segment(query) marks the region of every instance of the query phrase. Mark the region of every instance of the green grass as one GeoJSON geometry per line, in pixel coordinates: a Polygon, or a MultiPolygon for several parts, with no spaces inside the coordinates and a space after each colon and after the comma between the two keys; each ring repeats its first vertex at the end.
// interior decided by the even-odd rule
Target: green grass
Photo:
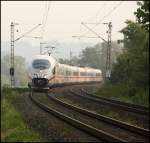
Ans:
{"type": "Polygon", "coordinates": [[[134,104],[138,104],[140,105],[149,107],[149,89],[136,89],[136,93],[132,94],[131,92],[130,94],[130,89],[131,89],[133,88],[126,86],[128,85],[122,84],[120,84],[114,85],[110,83],[106,83],[96,91],[96,95],[98,96],[102,96],[108,98],[119,100],[125,102],[131,103],[134,104]]]}
{"type": "Polygon", "coordinates": [[[4,89],[2,93],[4,94],[2,99],[1,106],[1,142],[15,142],[19,141],[24,142],[40,142],[42,141],[42,137],[41,139],[40,135],[30,128],[28,126],[22,118],[20,114],[16,110],[11,101],[17,96],[19,96],[17,90],[8,89],[4,89]]]}

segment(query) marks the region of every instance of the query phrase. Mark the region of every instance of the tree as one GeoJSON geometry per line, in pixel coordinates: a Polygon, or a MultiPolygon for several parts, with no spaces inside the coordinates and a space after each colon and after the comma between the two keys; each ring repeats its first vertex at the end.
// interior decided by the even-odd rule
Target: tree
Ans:
{"type": "MultiPolygon", "coordinates": [[[[85,48],[87,49],[82,50],[82,52],[80,56],[80,60],[79,61],[80,65],[85,66],[87,66],[100,69],[102,70],[103,75],[105,75],[106,67],[106,60],[107,45],[108,47],[107,43],[101,43],[99,44],[94,45],[96,46],[90,47],[85,48]]],[[[111,65],[116,62],[116,58],[122,53],[122,48],[118,45],[116,41],[112,41],[111,48],[111,65]]]]}
{"type": "Polygon", "coordinates": [[[88,67],[96,68],[100,68],[101,54],[100,48],[96,47],[92,48],[94,47],[87,47],[86,49],[82,50],[82,52],[80,56],[79,63],[80,65],[88,67]]]}
{"type": "Polygon", "coordinates": [[[135,22],[128,20],[126,22],[127,26],[119,32],[123,33],[125,38],[124,41],[125,48],[123,54],[122,54],[118,57],[117,62],[113,67],[111,81],[113,83],[125,85],[128,87],[128,93],[132,95],[135,95],[138,90],[141,89],[148,89],[149,85],[149,36],[147,24],[149,24],[146,19],[147,15],[148,12],[149,14],[149,10],[145,10],[145,11],[142,9],[147,9],[146,6],[149,5],[149,2],[142,2],[144,3],[140,3],[141,7],[142,8],[138,8],[137,12],[134,13],[137,17],[137,22],[135,22]]]}
{"type": "MultiPolygon", "coordinates": [[[[101,44],[97,44],[92,47],[88,47],[82,50],[80,54],[79,58],[75,57],[75,56],[70,59],[72,60],[64,59],[59,59],[59,62],[63,64],[70,64],[76,66],[88,67],[100,69],[102,70],[103,75],[105,75],[106,65],[106,54],[107,46],[109,46],[105,43],[99,43],[101,44]]],[[[121,52],[122,54],[122,48],[116,43],[118,42],[112,41],[111,47],[112,51],[111,58],[111,64],[115,62],[118,55],[120,55],[121,52]]]]}
{"type": "Polygon", "coordinates": [[[65,59],[59,58],[58,62],[59,60],[59,63],[64,64],[70,64],[70,61],[67,59],[65,59]]]}
{"type": "Polygon", "coordinates": [[[136,12],[133,13],[136,15],[136,16],[138,23],[142,25],[141,26],[147,30],[148,32],[149,30],[149,1],[143,1],[141,2],[137,2],[137,4],[139,7],[136,12]]]}

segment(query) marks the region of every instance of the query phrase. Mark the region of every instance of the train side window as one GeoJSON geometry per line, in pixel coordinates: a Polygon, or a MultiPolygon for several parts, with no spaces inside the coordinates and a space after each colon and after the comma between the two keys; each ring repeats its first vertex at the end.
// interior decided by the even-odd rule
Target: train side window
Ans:
{"type": "Polygon", "coordinates": [[[96,73],[96,76],[100,76],[100,73],[96,73]]]}
{"type": "Polygon", "coordinates": [[[64,75],[64,71],[62,69],[60,73],[62,75],[64,75]]]}
{"type": "Polygon", "coordinates": [[[64,71],[60,68],[59,70],[58,68],[58,74],[60,75],[64,75],[64,71]]]}
{"type": "Polygon", "coordinates": [[[75,76],[78,76],[79,74],[79,72],[73,72],[74,77],[75,76]]]}
{"type": "Polygon", "coordinates": [[[71,71],[66,71],[66,76],[70,76],[71,75],[71,71]]]}
{"type": "Polygon", "coordinates": [[[92,73],[88,73],[88,76],[94,76],[94,74],[92,73]]]}
{"type": "Polygon", "coordinates": [[[89,72],[89,76],[94,77],[96,76],[96,74],[91,72],[90,74],[89,72]]]}
{"type": "Polygon", "coordinates": [[[86,72],[82,72],[81,71],[80,76],[86,76],[86,72]]]}

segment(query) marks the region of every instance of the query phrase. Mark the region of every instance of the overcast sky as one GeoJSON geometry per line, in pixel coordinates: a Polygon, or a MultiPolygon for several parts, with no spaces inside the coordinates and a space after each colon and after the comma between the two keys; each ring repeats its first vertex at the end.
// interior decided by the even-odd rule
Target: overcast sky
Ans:
{"type": "MultiPolygon", "coordinates": [[[[2,41],[10,41],[10,25],[11,21],[19,23],[19,25],[15,27],[20,31],[14,34],[16,38],[29,30],[38,24],[42,22],[44,14],[46,9],[46,5],[50,4],[50,7],[46,23],[44,37],[43,37],[45,41],[56,40],[66,42],[74,41],[78,43],[78,39],[72,37],[72,36],[81,35],[85,33],[86,36],[96,36],[90,32],[86,33],[87,29],[80,23],[83,22],[107,22],[112,21],[112,40],[116,40],[123,37],[118,31],[122,29],[125,25],[125,19],[135,20],[135,16],[134,16],[133,12],[136,11],[137,7],[136,1],[124,1],[120,3],[120,1],[53,1],[49,2],[43,1],[1,1],[1,37],[2,41]],[[119,6],[116,8],[117,4],[119,6]],[[114,9],[114,11],[111,10],[114,9]]],[[[106,25],[100,24],[94,30],[107,40],[107,36],[106,31],[108,27],[106,25]]],[[[30,36],[41,36],[41,27],[40,27],[30,34],[30,36]]],[[[95,42],[100,41],[100,39],[90,39],[84,38],[80,41],[84,41],[95,42]]],[[[95,25],[87,25],[92,27],[95,25]]]]}

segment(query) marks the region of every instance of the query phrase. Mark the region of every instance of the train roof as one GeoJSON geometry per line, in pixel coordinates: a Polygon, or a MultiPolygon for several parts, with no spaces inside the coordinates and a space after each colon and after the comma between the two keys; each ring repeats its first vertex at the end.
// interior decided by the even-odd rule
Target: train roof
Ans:
{"type": "Polygon", "coordinates": [[[85,71],[90,72],[91,70],[97,72],[101,73],[101,70],[100,69],[96,69],[89,67],[83,67],[73,66],[64,64],[60,64],[59,62],[59,66],[61,66],[65,68],[71,69],[72,70],[76,70],[74,71],[78,70],[83,71],[87,70],[85,71]]]}
{"type": "Polygon", "coordinates": [[[44,59],[51,60],[55,60],[52,56],[44,55],[36,55],[33,57],[33,61],[35,59],[44,59]]]}
{"type": "Polygon", "coordinates": [[[54,64],[58,63],[58,66],[59,66],[70,69],[74,71],[78,70],[83,71],[87,70],[85,71],[89,72],[91,71],[91,70],[96,72],[101,73],[101,70],[99,69],[97,69],[89,67],[81,67],[75,66],[64,64],[59,63],[51,56],[45,55],[35,55],[32,59],[32,60],[39,59],[46,59],[53,63],[54,64]]]}

